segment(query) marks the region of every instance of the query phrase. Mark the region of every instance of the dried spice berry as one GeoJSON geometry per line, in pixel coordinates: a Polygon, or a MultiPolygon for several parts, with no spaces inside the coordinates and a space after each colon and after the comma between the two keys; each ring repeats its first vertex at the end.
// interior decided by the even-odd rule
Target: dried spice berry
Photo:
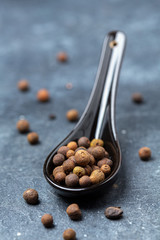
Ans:
{"type": "Polygon", "coordinates": [[[48,214],[44,214],[41,219],[42,224],[47,228],[49,228],[53,226],[53,219],[52,215],[48,214]]]}
{"type": "Polygon", "coordinates": [[[64,184],[66,175],[64,172],[60,172],[56,173],[55,177],[55,181],[60,184],[64,184]]]}
{"type": "Polygon", "coordinates": [[[79,181],[79,179],[77,175],[75,174],[70,174],[66,176],[65,181],[66,186],[71,187],[76,187],[78,185],[79,181]]]}
{"type": "Polygon", "coordinates": [[[85,175],[86,176],[82,176],[79,180],[79,185],[82,187],[87,187],[91,185],[92,183],[90,177],[85,175]]]}
{"type": "Polygon", "coordinates": [[[72,109],[70,110],[66,113],[66,117],[69,121],[73,122],[78,120],[79,115],[77,110],[76,109],[72,109]]]}
{"type": "Polygon", "coordinates": [[[58,153],[60,153],[64,155],[65,157],[66,155],[66,154],[69,149],[67,146],[62,146],[58,149],[58,153]]]}
{"type": "Polygon", "coordinates": [[[91,166],[87,165],[88,166],[84,167],[85,171],[85,174],[90,176],[90,175],[92,171],[92,170],[91,166]]]}
{"type": "MultiPolygon", "coordinates": [[[[106,164],[110,165],[107,163],[111,161],[112,162],[111,160],[107,158],[103,158],[103,159],[98,161],[97,165],[100,169],[102,165],[106,164]],[[108,162],[108,160],[109,160],[109,161],[108,162]]],[[[111,163],[110,162],[110,164],[111,164],[111,163]]]]}
{"type": "Polygon", "coordinates": [[[24,119],[22,119],[18,121],[16,126],[17,126],[18,131],[21,133],[25,133],[29,131],[30,126],[28,121],[24,119]]]}
{"type": "Polygon", "coordinates": [[[67,146],[68,148],[74,151],[75,151],[77,147],[78,147],[76,142],[74,141],[72,141],[68,143],[67,146]]]}
{"type": "Polygon", "coordinates": [[[92,154],[94,157],[94,158],[98,160],[103,158],[105,154],[105,149],[103,147],[99,146],[98,146],[94,148],[93,147],[92,154]]]}
{"type": "Polygon", "coordinates": [[[105,178],[105,176],[103,172],[99,169],[98,169],[96,170],[95,170],[91,173],[90,178],[90,179],[92,183],[92,184],[96,184],[102,182],[105,178]]]}
{"type": "Polygon", "coordinates": [[[66,229],[63,233],[63,239],[66,240],[75,240],[76,238],[76,233],[73,229],[69,228],[70,229],[66,229]]]}
{"type": "Polygon", "coordinates": [[[79,178],[83,176],[83,174],[84,176],[86,172],[85,169],[79,166],[77,166],[73,169],[73,173],[77,175],[79,178]]]}
{"type": "Polygon", "coordinates": [[[59,166],[55,168],[54,167],[53,174],[54,178],[55,176],[58,172],[64,172],[63,166],[59,166]]]}
{"type": "Polygon", "coordinates": [[[84,146],[82,147],[88,148],[90,145],[90,140],[86,137],[81,137],[78,141],[78,143],[79,147],[84,146]]]}
{"type": "Polygon", "coordinates": [[[76,164],[75,157],[76,156],[72,156],[68,158],[71,160],[76,164]]]}
{"type": "Polygon", "coordinates": [[[68,158],[72,156],[74,156],[75,152],[72,150],[68,150],[66,154],[67,159],[68,158]]]}
{"type": "Polygon", "coordinates": [[[53,164],[56,166],[58,166],[62,165],[65,159],[64,155],[60,153],[56,154],[53,158],[53,164]]]}
{"type": "Polygon", "coordinates": [[[39,137],[37,133],[36,132],[32,132],[28,134],[27,137],[29,143],[33,145],[38,143],[39,139],[39,137]]]}
{"type": "Polygon", "coordinates": [[[64,52],[59,52],[57,55],[57,60],[60,62],[66,62],[68,59],[68,57],[66,53],[64,52]]]}
{"type": "Polygon", "coordinates": [[[32,204],[33,205],[38,203],[38,192],[34,189],[29,188],[29,190],[28,188],[25,192],[24,190],[23,196],[24,200],[29,204],[32,204]]]}
{"type": "Polygon", "coordinates": [[[29,90],[29,82],[27,80],[23,79],[19,81],[17,85],[18,89],[21,91],[25,91],[29,90]]]}
{"type": "Polygon", "coordinates": [[[88,150],[84,147],[78,147],[75,151],[75,153],[80,150],[86,150],[86,151],[88,150]]]}
{"type": "Polygon", "coordinates": [[[151,149],[147,147],[143,147],[139,149],[139,157],[143,160],[147,160],[151,158],[151,149]]]}
{"type": "Polygon", "coordinates": [[[75,158],[77,165],[84,166],[88,165],[90,161],[90,155],[87,151],[83,150],[80,150],[76,152],[75,157],[75,158]]]}
{"type": "Polygon", "coordinates": [[[92,156],[92,151],[94,148],[95,147],[90,147],[87,149],[88,153],[90,153],[92,156]]]}
{"type": "Polygon", "coordinates": [[[73,170],[75,166],[75,162],[71,159],[67,159],[67,160],[63,162],[63,168],[66,174],[67,173],[68,174],[69,173],[73,170]]]}
{"type": "Polygon", "coordinates": [[[93,165],[92,168],[93,171],[99,169],[100,169],[97,165],[93,165]]]}
{"type": "Polygon", "coordinates": [[[99,146],[103,147],[104,143],[103,140],[99,139],[93,139],[90,144],[90,147],[94,147],[99,146]]]}
{"type": "Polygon", "coordinates": [[[79,204],[74,204],[76,203],[69,205],[66,211],[69,217],[73,220],[77,220],[81,219],[82,215],[81,211],[78,205],[79,204]]]}
{"type": "Polygon", "coordinates": [[[47,89],[40,89],[37,93],[37,99],[41,102],[45,102],[49,101],[50,97],[50,95],[47,89]]]}
{"type": "Polygon", "coordinates": [[[93,155],[90,154],[90,160],[89,165],[92,166],[96,164],[95,157],[94,159],[93,155]]]}
{"type": "Polygon", "coordinates": [[[134,93],[132,96],[132,101],[135,103],[139,104],[143,102],[143,97],[141,93],[134,93]]]}
{"type": "Polygon", "coordinates": [[[105,175],[109,175],[111,172],[111,167],[109,165],[105,164],[103,165],[102,165],[100,169],[105,175]]]}
{"type": "Polygon", "coordinates": [[[107,158],[109,157],[109,154],[106,150],[105,153],[104,157],[107,158]]]}
{"type": "Polygon", "coordinates": [[[106,208],[105,212],[105,216],[109,219],[118,219],[122,217],[123,211],[120,207],[109,207],[107,208],[106,208]]]}

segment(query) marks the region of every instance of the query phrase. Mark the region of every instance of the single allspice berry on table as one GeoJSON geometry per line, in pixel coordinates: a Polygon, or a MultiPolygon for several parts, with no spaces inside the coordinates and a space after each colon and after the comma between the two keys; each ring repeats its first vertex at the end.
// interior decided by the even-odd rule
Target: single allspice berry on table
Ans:
{"type": "Polygon", "coordinates": [[[145,161],[145,160],[149,160],[151,157],[151,149],[147,147],[143,147],[139,149],[139,156],[141,159],[145,161]]]}
{"type": "Polygon", "coordinates": [[[22,119],[18,121],[16,126],[19,132],[21,133],[25,133],[29,131],[30,126],[28,121],[24,119],[22,119]]]}
{"type": "Polygon", "coordinates": [[[112,219],[112,220],[121,218],[123,213],[123,210],[119,207],[109,207],[105,209],[105,215],[108,219],[112,219]]]}
{"type": "Polygon", "coordinates": [[[73,122],[78,120],[79,114],[77,110],[76,109],[72,109],[68,111],[67,110],[66,117],[69,121],[73,122]]]}
{"type": "Polygon", "coordinates": [[[138,93],[133,93],[132,96],[132,101],[135,103],[139,104],[143,102],[143,98],[142,94],[137,92],[138,93]]]}
{"type": "Polygon", "coordinates": [[[21,91],[28,91],[29,89],[29,82],[25,79],[21,79],[23,80],[20,80],[17,84],[18,89],[21,91]]]}
{"type": "Polygon", "coordinates": [[[27,137],[28,142],[33,145],[37,144],[39,140],[39,137],[37,133],[36,132],[32,132],[28,134],[27,137]]]}
{"type": "Polygon", "coordinates": [[[37,100],[41,102],[45,102],[49,101],[50,97],[49,91],[46,89],[40,89],[37,93],[37,100]]]}
{"type": "Polygon", "coordinates": [[[24,191],[23,196],[24,200],[29,204],[30,204],[34,205],[38,203],[38,196],[39,198],[38,193],[35,189],[28,188],[30,189],[26,189],[28,190],[24,191]]]}
{"type": "Polygon", "coordinates": [[[42,224],[47,228],[51,228],[53,225],[53,219],[52,215],[48,214],[44,214],[41,219],[42,224]]]}
{"type": "Polygon", "coordinates": [[[66,229],[63,233],[63,239],[66,240],[75,240],[76,238],[76,233],[73,229],[69,228],[70,229],[66,229]]]}
{"type": "Polygon", "coordinates": [[[56,59],[57,57],[57,61],[61,62],[65,63],[64,62],[68,61],[68,58],[67,53],[63,52],[60,52],[58,53],[56,59]]]}
{"type": "Polygon", "coordinates": [[[81,219],[82,215],[81,211],[78,205],[79,204],[72,203],[74,204],[69,205],[66,210],[67,213],[69,217],[73,220],[77,220],[81,219]]]}

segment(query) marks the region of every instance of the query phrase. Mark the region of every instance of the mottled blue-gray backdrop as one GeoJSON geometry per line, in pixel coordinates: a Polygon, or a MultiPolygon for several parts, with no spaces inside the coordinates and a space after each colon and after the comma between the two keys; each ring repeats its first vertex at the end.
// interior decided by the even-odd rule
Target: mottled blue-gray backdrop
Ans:
{"type": "Polygon", "coordinates": [[[17,0],[0,0],[0,153],[0,240],[11,240],[62,239],[62,232],[69,227],[74,228],[77,233],[77,239],[81,240],[117,240],[133,240],[137,239],[154,240],[160,239],[160,216],[159,207],[160,189],[159,185],[160,177],[160,103],[159,99],[160,79],[160,46],[159,42],[160,34],[160,1],[155,1],[99,0],[77,1],[71,0],[67,1],[63,0],[56,1],[48,0],[44,1],[32,0],[23,1],[17,0]],[[94,81],[104,37],[107,32],[116,29],[123,30],[127,35],[128,41],[125,58],[120,78],[116,112],[117,128],[123,155],[123,164],[121,174],[117,183],[119,189],[113,189],[100,198],[91,200],[85,199],[79,203],[83,213],[83,220],[79,222],[74,222],[69,219],[65,212],[67,206],[72,200],[63,199],[55,194],[52,188],[44,179],[42,169],[44,160],[48,154],[69,132],[75,124],[67,122],[65,115],[66,111],[71,108],[76,108],[82,113],[88,100],[94,81]],[[36,146],[30,146],[27,141],[26,136],[18,133],[16,129],[16,122],[22,114],[28,119],[32,130],[37,131],[40,137],[40,144],[36,146]],[[40,197],[40,204],[36,206],[30,206],[25,203],[22,197],[23,191],[29,187],[37,189],[40,197]],[[104,209],[111,205],[121,206],[124,211],[124,217],[118,221],[111,221],[105,218],[104,209]],[[37,90],[44,87],[50,90],[51,100],[48,104],[41,104],[36,101],[36,94],[37,90]],[[140,161],[138,155],[138,149],[143,146],[151,147],[153,158],[147,162],[140,161]],[[50,213],[54,216],[55,227],[49,230],[44,228],[41,223],[41,216],[45,213],[50,213]],[[26,93],[19,92],[16,87],[17,81],[22,78],[27,78],[30,83],[30,91],[26,93]],[[144,95],[145,103],[138,106],[131,103],[131,94],[136,91],[140,91],[144,95]],[[69,62],[65,64],[56,63],[55,55],[62,50],[66,51],[69,56],[69,62]],[[50,113],[56,113],[57,119],[52,121],[47,118],[50,113]],[[72,90],[66,90],[65,85],[68,81],[74,85],[72,90]]]}

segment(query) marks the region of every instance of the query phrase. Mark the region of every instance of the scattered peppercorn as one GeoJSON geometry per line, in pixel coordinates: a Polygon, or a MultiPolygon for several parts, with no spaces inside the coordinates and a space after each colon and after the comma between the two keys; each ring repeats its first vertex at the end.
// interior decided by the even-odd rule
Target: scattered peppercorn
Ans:
{"type": "Polygon", "coordinates": [[[65,179],[65,182],[66,186],[71,187],[76,187],[78,185],[79,181],[79,179],[77,175],[76,174],[72,174],[72,173],[68,175],[67,175],[65,179]]]}
{"type": "Polygon", "coordinates": [[[37,93],[37,99],[41,102],[45,102],[49,101],[50,97],[49,93],[47,89],[40,89],[37,93]]]}
{"type": "Polygon", "coordinates": [[[60,153],[64,155],[65,157],[66,155],[66,154],[69,149],[67,146],[62,146],[58,149],[58,153],[60,153]]]}
{"type": "Polygon", "coordinates": [[[109,207],[107,208],[106,208],[105,212],[105,216],[109,219],[118,219],[122,217],[123,211],[120,207],[109,207]]]}
{"type": "Polygon", "coordinates": [[[29,188],[29,190],[28,188],[25,192],[24,190],[23,196],[24,200],[29,204],[30,204],[34,205],[38,203],[38,192],[34,189],[29,188]]]}
{"type": "Polygon", "coordinates": [[[147,147],[143,147],[139,149],[139,157],[143,160],[147,160],[151,158],[151,152],[150,148],[147,147]]]}
{"type": "Polygon", "coordinates": [[[53,162],[55,166],[58,166],[62,165],[65,160],[65,158],[63,154],[59,153],[57,154],[53,157],[53,162]]]}
{"type": "Polygon", "coordinates": [[[103,147],[104,143],[103,140],[99,139],[93,139],[90,144],[90,147],[94,147],[99,146],[103,147]]]}
{"type": "Polygon", "coordinates": [[[84,176],[86,172],[84,168],[79,166],[77,166],[73,169],[73,173],[77,175],[79,178],[83,176],[83,174],[84,176]]]}
{"type": "Polygon", "coordinates": [[[64,172],[60,171],[61,172],[57,172],[55,176],[55,181],[60,184],[64,184],[66,175],[64,172]]]}
{"type": "Polygon", "coordinates": [[[27,91],[29,88],[29,84],[27,80],[23,79],[19,81],[17,85],[19,90],[22,91],[27,91]]]}
{"type": "Polygon", "coordinates": [[[96,170],[95,170],[91,173],[90,178],[90,179],[92,183],[92,184],[96,184],[102,182],[105,178],[105,176],[103,172],[99,169],[98,169],[96,170]]]}
{"type": "Polygon", "coordinates": [[[60,62],[66,62],[68,59],[68,57],[66,53],[64,52],[59,52],[57,55],[57,60],[60,62]]]}
{"type": "Polygon", "coordinates": [[[79,147],[84,146],[82,147],[88,148],[90,145],[90,140],[86,137],[81,137],[78,141],[78,143],[79,147]]]}
{"type": "Polygon", "coordinates": [[[72,109],[70,110],[66,113],[66,117],[69,121],[73,122],[78,120],[78,115],[79,117],[78,111],[76,109],[72,109]]]}
{"type": "Polygon", "coordinates": [[[25,133],[29,131],[30,126],[28,121],[24,119],[22,119],[18,121],[16,126],[17,126],[18,131],[21,133],[25,133]]]}
{"type": "Polygon", "coordinates": [[[78,205],[79,204],[74,204],[76,203],[69,205],[66,211],[69,217],[73,220],[77,220],[81,219],[82,215],[81,211],[78,205]]]}
{"type": "Polygon", "coordinates": [[[68,143],[67,146],[68,148],[74,151],[75,151],[77,147],[78,147],[76,142],[74,141],[72,141],[68,143]]]}
{"type": "Polygon", "coordinates": [[[39,137],[37,133],[36,132],[32,132],[28,134],[27,137],[29,143],[33,145],[38,143],[39,139],[39,137]]]}
{"type": "Polygon", "coordinates": [[[76,238],[76,233],[73,229],[69,228],[70,229],[66,229],[63,233],[63,239],[66,240],[75,240],[76,238]]]}
{"type": "Polygon", "coordinates": [[[109,165],[105,164],[103,165],[102,165],[100,169],[105,175],[109,175],[111,172],[111,167],[109,165]]]}
{"type": "Polygon", "coordinates": [[[53,219],[52,215],[48,214],[44,214],[41,219],[42,224],[47,228],[51,228],[53,225],[53,219]]]}
{"type": "Polygon", "coordinates": [[[82,176],[79,180],[79,185],[82,187],[87,187],[91,185],[92,183],[90,177],[85,175],[86,176],[82,176]]]}
{"type": "Polygon", "coordinates": [[[132,96],[132,101],[135,103],[139,104],[143,102],[143,97],[141,93],[134,93],[132,96]]]}

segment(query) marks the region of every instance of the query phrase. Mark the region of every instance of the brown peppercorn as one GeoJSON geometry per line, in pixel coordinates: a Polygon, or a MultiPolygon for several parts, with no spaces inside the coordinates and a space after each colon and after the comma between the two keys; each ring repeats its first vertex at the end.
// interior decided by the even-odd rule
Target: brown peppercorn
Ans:
{"type": "Polygon", "coordinates": [[[72,150],[68,150],[66,154],[67,159],[68,158],[72,156],[74,156],[75,152],[72,150]]]}
{"type": "Polygon", "coordinates": [[[56,173],[55,177],[55,181],[60,184],[64,184],[66,175],[64,172],[60,172],[56,173]]]}
{"type": "Polygon", "coordinates": [[[72,160],[76,165],[75,156],[70,156],[69,159],[72,160]]]}
{"type": "Polygon", "coordinates": [[[101,166],[105,164],[109,165],[112,163],[113,163],[111,160],[107,158],[103,158],[103,159],[98,161],[97,165],[100,169],[101,167],[101,166]],[[110,161],[112,162],[110,164],[110,161]],[[108,163],[109,163],[109,164],[108,164],[108,163]]]}
{"type": "Polygon", "coordinates": [[[100,169],[105,175],[109,175],[111,172],[111,167],[109,165],[105,164],[103,165],[102,165],[100,169]]]}
{"type": "Polygon", "coordinates": [[[77,220],[81,219],[82,215],[81,211],[78,205],[79,204],[71,204],[71,206],[70,204],[66,210],[67,213],[69,217],[73,220],[77,220]]]}
{"type": "Polygon", "coordinates": [[[54,167],[53,174],[54,178],[55,176],[58,172],[64,172],[63,166],[59,166],[55,168],[54,167]]]}
{"type": "Polygon", "coordinates": [[[29,84],[27,80],[23,79],[19,81],[17,85],[19,90],[22,91],[27,91],[29,88],[29,84]]]}
{"type": "Polygon", "coordinates": [[[72,173],[68,175],[67,175],[65,179],[65,183],[67,187],[76,187],[78,185],[79,181],[79,179],[77,175],[76,174],[72,174],[72,173]]]}
{"type": "Polygon", "coordinates": [[[30,126],[28,121],[24,119],[22,119],[18,121],[16,126],[17,126],[18,131],[21,133],[25,133],[29,131],[30,126]]]}
{"type": "Polygon", "coordinates": [[[90,177],[85,175],[86,176],[82,176],[79,180],[79,185],[82,187],[87,187],[91,185],[91,181],[90,177]]]}
{"type": "Polygon", "coordinates": [[[78,141],[78,143],[79,147],[84,146],[82,147],[88,148],[90,145],[90,140],[86,137],[81,137],[78,141]]]}
{"type": "Polygon", "coordinates": [[[69,228],[70,229],[66,229],[63,233],[63,239],[66,240],[75,240],[76,238],[76,233],[73,229],[69,228]]]}
{"type": "Polygon", "coordinates": [[[76,147],[78,147],[76,142],[74,141],[72,141],[68,143],[67,146],[68,148],[74,151],[78,148],[76,147]]]}
{"type": "Polygon", "coordinates": [[[79,178],[83,176],[83,174],[84,176],[86,172],[84,168],[79,166],[77,166],[73,169],[73,173],[77,175],[79,178]]]}
{"type": "Polygon", "coordinates": [[[34,189],[29,188],[29,190],[28,188],[25,192],[24,190],[23,196],[24,200],[29,204],[32,204],[33,205],[38,203],[38,192],[34,189]]]}
{"type": "Polygon", "coordinates": [[[78,147],[75,151],[75,153],[80,150],[86,150],[86,151],[88,150],[84,147],[78,147]]]}
{"type": "Polygon", "coordinates": [[[59,52],[57,55],[57,60],[60,62],[66,62],[68,59],[68,57],[66,53],[64,52],[59,52]]]}
{"type": "Polygon", "coordinates": [[[48,214],[44,214],[41,219],[42,224],[47,228],[49,228],[53,226],[53,219],[52,215],[48,214]]]}
{"type": "Polygon", "coordinates": [[[135,103],[139,104],[143,102],[143,97],[141,93],[134,93],[132,96],[132,101],[135,103]]]}
{"type": "Polygon", "coordinates": [[[48,90],[44,89],[40,89],[37,93],[37,99],[41,102],[45,102],[49,101],[50,97],[48,90]]]}
{"type": "Polygon", "coordinates": [[[63,154],[59,153],[55,155],[54,155],[53,159],[53,163],[55,166],[59,166],[62,165],[65,160],[65,158],[63,154]]]}
{"type": "Polygon", "coordinates": [[[78,120],[78,115],[79,117],[78,111],[76,109],[72,109],[70,110],[66,113],[66,117],[69,121],[73,122],[78,120]]]}
{"type": "Polygon", "coordinates": [[[66,154],[69,149],[67,146],[61,146],[58,150],[57,152],[63,154],[65,157],[66,155],[66,154]]]}
{"type": "Polygon", "coordinates": [[[96,169],[98,170],[95,170],[91,173],[90,178],[90,179],[92,183],[92,184],[96,184],[102,182],[105,178],[105,176],[103,172],[99,169],[100,170],[96,169]]]}
{"type": "Polygon", "coordinates": [[[99,160],[103,158],[105,154],[105,149],[103,147],[99,146],[98,146],[94,148],[93,147],[92,154],[93,155],[95,159],[99,160]]]}
{"type": "Polygon", "coordinates": [[[106,150],[105,153],[104,157],[107,158],[109,157],[109,154],[106,150]]]}
{"type": "Polygon", "coordinates": [[[75,158],[77,165],[84,166],[88,165],[90,161],[90,154],[85,150],[80,150],[76,152],[75,157],[75,158]]]}
{"type": "Polygon", "coordinates": [[[89,165],[92,166],[96,164],[95,157],[94,159],[93,155],[90,154],[90,160],[89,165]]]}
{"type": "Polygon", "coordinates": [[[99,169],[100,169],[97,165],[93,165],[92,168],[93,171],[99,169]]]}
{"type": "Polygon", "coordinates": [[[120,207],[109,207],[107,208],[106,208],[105,212],[105,216],[109,219],[118,219],[122,217],[123,211],[120,207]]]}
{"type": "Polygon", "coordinates": [[[90,153],[92,156],[92,151],[94,147],[90,147],[87,149],[88,153],[90,153]]]}
{"type": "Polygon", "coordinates": [[[85,174],[90,176],[90,175],[92,171],[92,170],[91,166],[87,165],[84,169],[85,169],[85,174]]]}
{"type": "Polygon", "coordinates": [[[147,159],[151,158],[151,152],[150,148],[146,147],[143,147],[139,149],[139,157],[143,160],[149,160],[147,159]]]}
{"type": "Polygon", "coordinates": [[[35,145],[33,144],[37,144],[39,140],[39,137],[37,133],[36,132],[32,132],[28,134],[27,137],[29,143],[35,145]]]}
{"type": "Polygon", "coordinates": [[[94,147],[99,146],[103,147],[104,143],[103,140],[99,139],[93,139],[90,144],[90,147],[94,147]]]}
{"type": "Polygon", "coordinates": [[[66,174],[67,172],[67,174],[73,170],[75,166],[75,162],[71,159],[68,159],[64,161],[63,164],[63,168],[65,172],[66,174]]]}

